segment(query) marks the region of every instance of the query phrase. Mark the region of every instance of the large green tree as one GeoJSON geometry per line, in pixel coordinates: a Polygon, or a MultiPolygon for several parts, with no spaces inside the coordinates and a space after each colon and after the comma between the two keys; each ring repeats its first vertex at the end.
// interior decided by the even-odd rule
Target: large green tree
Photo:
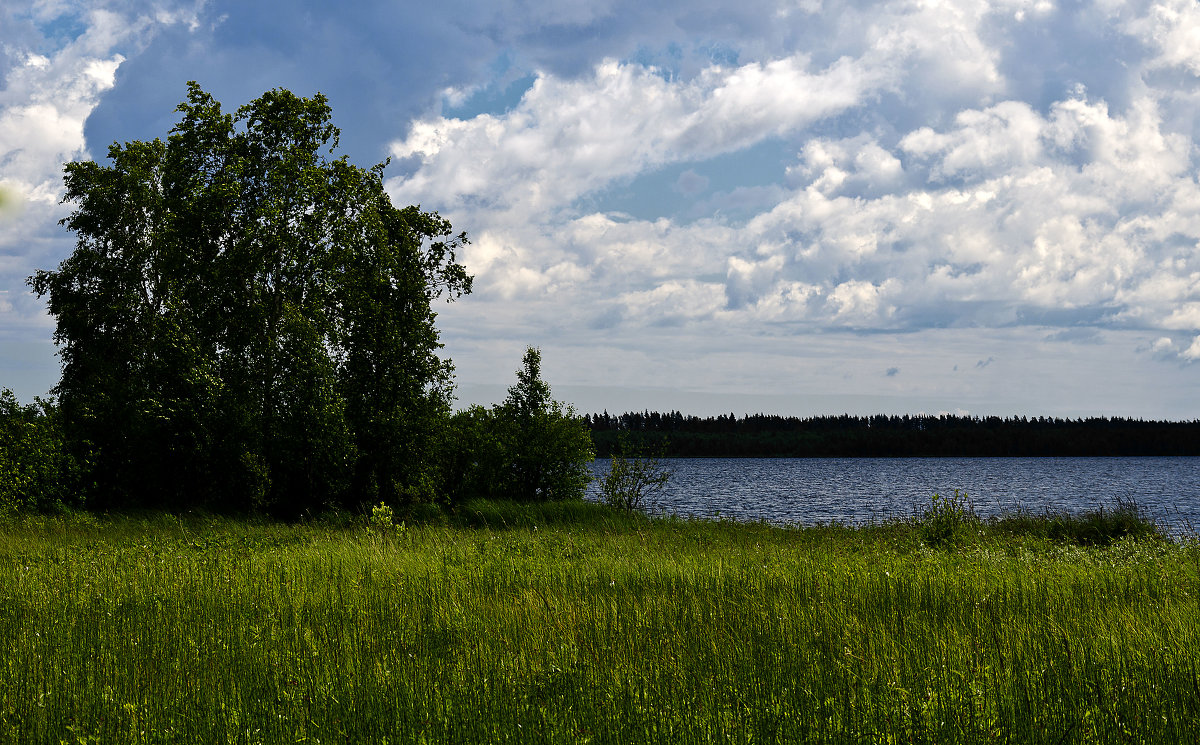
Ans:
{"type": "Polygon", "coordinates": [[[58,393],[66,436],[87,477],[83,485],[93,506],[157,505],[294,512],[429,491],[437,430],[450,413],[451,365],[436,354],[440,346],[432,304],[439,296],[454,299],[470,291],[471,279],[454,254],[467,239],[437,214],[393,206],[382,186],[383,164],[366,170],[333,155],[339,137],[326,99],[273,90],[230,114],[193,82],[168,139],[112,145],[106,165],[88,161],[66,164],[66,201],[75,209],[63,222],[78,237],[75,251],[54,271],[38,271],[29,282],[39,295],[48,296],[63,368],[58,393]]]}

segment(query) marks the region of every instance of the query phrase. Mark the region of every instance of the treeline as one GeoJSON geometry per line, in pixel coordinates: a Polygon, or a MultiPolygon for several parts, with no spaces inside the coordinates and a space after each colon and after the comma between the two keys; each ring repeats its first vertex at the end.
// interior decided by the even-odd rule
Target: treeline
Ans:
{"type": "Polygon", "coordinates": [[[606,457],[622,446],[674,457],[828,457],[1169,456],[1200,455],[1200,421],[1148,421],[1139,419],[1098,417],[1083,419],[940,415],[787,417],[761,414],[738,417],[733,414],[701,418],[676,412],[629,412],[614,416],[605,412],[584,417],[600,457],[606,457]]]}
{"type": "MultiPolygon", "coordinates": [[[[527,502],[581,499],[590,477],[593,446],[583,420],[565,405],[552,399],[550,387],[540,376],[540,350],[528,348],[505,401],[491,407],[473,406],[465,410],[421,418],[424,436],[435,445],[424,450],[405,481],[398,472],[389,483],[355,484],[351,477],[361,455],[354,452],[343,466],[340,482],[334,473],[322,492],[312,488],[278,492],[270,501],[210,497],[211,487],[181,478],[170,484],[151,479],[118,478],[129,469],[113,467],[114,454],[78,440],[78,432],[55,399],[37,399],[34,404],[21,405],[9,389],[0,389],[0,518],[23,513],[48,513],[84,509],[98,511],[150,508],[180,511],[196,508],[214,512],[265,515],[290,519],[337,511],[362,512],[379,502],[404,508],[424,503],[448,508],[477,496],[527,502]]],[[[285,464],[265,475],[293,485],[305,462],[285,464]]],[[[140,431],[113,434],[136,439],[160,458],[169,459],[171,454],[150,444],[140,431]]],[[[209,481],[229,480],[230,474],[213,474],[209,481]]],[[[205,465],[217,470],[224,464],[211,459],[205,465]]]]}

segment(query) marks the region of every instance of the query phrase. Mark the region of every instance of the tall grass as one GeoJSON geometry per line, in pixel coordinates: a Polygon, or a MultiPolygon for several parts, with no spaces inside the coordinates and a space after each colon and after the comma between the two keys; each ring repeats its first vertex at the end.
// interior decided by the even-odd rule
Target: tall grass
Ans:
{"type": "Polygon", "coordinates": [[[640,517],[580,503],[542,508],[480,503],[455,516],[393,530],[152,516],[99,521],[42,520],[0,528],[0,743],[129,742],[926,742],[1174,742],[1200,739],[1200,554],[1195,543],[1128,538],[1088,547],[1026,531],[984,530],[970,541],[931,546],[910,524],[799,529],[640,517]]]}

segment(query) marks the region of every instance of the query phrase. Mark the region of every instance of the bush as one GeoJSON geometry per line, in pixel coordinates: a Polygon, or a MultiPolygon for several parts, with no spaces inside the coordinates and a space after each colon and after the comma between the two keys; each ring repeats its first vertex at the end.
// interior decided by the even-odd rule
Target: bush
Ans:
{"type": "Polygon", "coordinates": [[[594,458],[591,437],[586,426],[573,408],[551,398],[549,385],[541,379],[539,350],[531,347],[526,351],[517,384],[510,388],[505,402],[489,409],[476,406],[455,415],[450,422],[453,441],[446,450],[447,490],[452,502],[458,503],[474,497],[497,498],[537,502],[581,499],[591,478],[588,465],[594,458]]]}
{"type": "Polygon", "coordinates": [[[443,450],[444,485],[448,503],[456,506],[476,497],[488,498],[498,496],[500,475],[503,470],[504,448],[500,435],[500,423],[495,410],[474,405],[467,409],[456,413],[450,419],[448,440],[443,450]]]}
{"type": "Polygon", "coordinates": [[[631,454],[627,436],[621,436],[618,441],[618,447],[613,451],[609,472],[601,479],[600,490],[601,500],[609,506],[629,511],[643,509],[646,497],[659,493],[666,485],[674,473],[664,465],[661,455],[661,447],[657,452],[647,455],[631,454]]]}
{"type": "Polygon", "coordinates": [[[936,493],[932,496],[930,508],[916,517],[916,527],[919,538],[928,546],[938,548],[958,546],[965,542],[979,530],[981,522],[970,503],[968,495],[956,489],[953,496],[943,496],[936,493]]]}
{"type": "Polygon", "coordinates": [[[74,476],[74,468],[65,448],[59,413],[53,402],[37,399],[34,405],[20,406],[11,390],[3,389],[0,393],[0,516],[10,515],[16,512],[59,511],[71,501],[68,492],[74,476]]]}

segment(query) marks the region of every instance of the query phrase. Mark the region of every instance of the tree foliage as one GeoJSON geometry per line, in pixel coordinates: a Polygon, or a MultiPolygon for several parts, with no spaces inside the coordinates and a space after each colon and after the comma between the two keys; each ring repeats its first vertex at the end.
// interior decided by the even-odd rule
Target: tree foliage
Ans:
{"type": "Polygon", "coordinates": [[[499,497],[524,501],[556,501],[582,498],[590,477],[588,465],[594,457],[590,433],[573,408],[552,399],[550,386],[541,378],[541,351],[530,346],[525,353],[516,381],[502,403],[489,409],[476,406],[455,416],[456,446],[453,450],[454,471],[462,476],[454,493],[460,498],[475,496],[499,497]]]}
{"type": "Polygon", "coordinates": [[[11,390],[4,389],[0,391],[0,518],[16,512],[52,511],[71,506],[71,496],[64,488],[71,480],[73,465],[64,448],[59,413],[53,402],[39,399],[32,405],[21,406],[11,390]]]}
{"type": "Polygon", "coordinates": [[[78,237],[75,251],[54,271],[38,271],[29,282],[55,315],[63,372],[58,388],[66,440],[87,474],[88,497],[92,506],[203,506],[236,510],[262,508],[284,514],[423,493],[432,477],[430,451],[449,412],[452,368],[435,353],[440,346],[432,302],[470,292],[471,280],[454,253],[467,239],[437,214],[393,206],[382,186],[382,165],[364,170],[333,154],[339,137],[325,97],[300,98],[285,90],[273,90],[230,114],[193,82],[168,139],[112,145],[108,165],[87,161],[67,164],[65,201],[75,209],[63,222],[78,237]]]}
{"type": "Polygon", "coordinates": [[[664,455],[675,457],[863,457],[1122,456],[1177,456],[1200,455],[1200,421],[1150,421],[1137,419],[1096,417],[1085,419],[940,415],[823,416],[802,418],[760,414],[738,418],[734,414],[702,418],[674,412],[645,412],[585,415],[600,457],[616,452],[622,435],[639,448],[662,446],[664,455]]]}

